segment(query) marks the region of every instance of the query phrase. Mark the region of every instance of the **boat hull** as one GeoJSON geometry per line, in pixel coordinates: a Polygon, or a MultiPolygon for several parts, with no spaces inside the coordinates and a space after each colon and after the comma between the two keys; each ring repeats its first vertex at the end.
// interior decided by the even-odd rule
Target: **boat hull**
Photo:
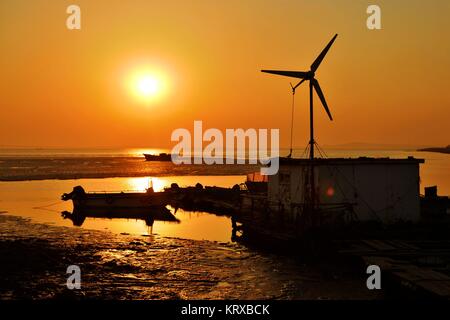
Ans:
{"type": "Polygon", "coordinates": [[[138,208],[137,207],[120,209],[120,208],[95,207],[91,208],[84,208],[86,209],[77,208],[70,212],[66,211],[62,212],[62,217],[65,219],[70,219],[75,226],[81,226],[87,218],[119,219],[129,219],[144,220],[148,226],[152,226],[155,221],[163,221],[175,223],[179,223],[180,221],[166,207],[138,208]]]}
{"type": "Polygon", "coordinates": [[[78,186],[70,193],[62,195],[62,200],[67,201],[72,200],[75,209],[118,209],[141,208],[150,208],[163,207],[168,204],[168,195],[163,192],[145,192],[126,193],[122,192],[118,193],[86,193],[82,188],[78,186]]]}
{"type": "Polygon", "coordinates": [[[164,162],[172,161],[171,154],[162,153],[158,155],[150,154],[144,154],[146,161],[166,161],[164,162]]]}

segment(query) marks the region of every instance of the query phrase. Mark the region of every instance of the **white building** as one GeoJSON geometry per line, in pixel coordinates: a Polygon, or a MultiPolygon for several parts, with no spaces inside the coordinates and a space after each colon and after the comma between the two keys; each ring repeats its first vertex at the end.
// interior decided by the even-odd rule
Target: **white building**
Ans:
{"type": "MultiPolygon", "coordinates": [[[[372,158],[354,158],[314,159],[315,188],[316,196],[321,207],[330,207],[344,203],[351,204],[357,220],[362,221],[378,220],[387,223],[393,223],[399,221],[417,221],[420,217],[419,182],[419,164],[424,163],[424,159],[416,159],[410,156],[406,159],[372,158]]],[[[301,212],[302,205],[305,201],[306,184],[309,180],[310,164],[310,159],[298,159],[280,158],[280,167],[277,175],[269,176],[268,187],[268,199],[269,205],[272,210],[289,216],[295,220],[301,212]]]]}

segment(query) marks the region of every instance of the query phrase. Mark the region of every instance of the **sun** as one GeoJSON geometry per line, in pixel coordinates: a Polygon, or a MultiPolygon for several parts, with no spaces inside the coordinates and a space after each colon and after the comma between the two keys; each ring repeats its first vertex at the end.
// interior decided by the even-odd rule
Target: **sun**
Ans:
{"type": "Polygon", "coordinates": [[[149,98],[157,95],[160,89],[160,84],[159,80],[155,77],[151,75],[144,75],[142,76],[136,80],[136,89],[139,94],[143,97],[145,98],[149,98]]]}
{"type": "Polygon", "coordinates": [[[136,100],[144,103],[155,102],[161,99],[165,94],[167,90],[167,82],[166,78],[162,72],[157,72],[153,70],[143,69],[145,68],[139,69],[139,68],[129,73],[126,82],[127,90],[136,100]]]}

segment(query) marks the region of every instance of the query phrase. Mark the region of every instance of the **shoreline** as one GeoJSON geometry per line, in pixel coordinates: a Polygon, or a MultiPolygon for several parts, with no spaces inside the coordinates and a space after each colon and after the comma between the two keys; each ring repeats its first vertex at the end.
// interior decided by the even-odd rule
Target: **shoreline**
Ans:
{"type": "Polygon", "coordinates": [[[438,148],[433,148],[429,149],[420,149],[416,151],[421,152],[426,152],[433,153],[446,154],[450,154],[450,150],[449,148],[443,149],[445,148],[440,149],[438,148]]]}

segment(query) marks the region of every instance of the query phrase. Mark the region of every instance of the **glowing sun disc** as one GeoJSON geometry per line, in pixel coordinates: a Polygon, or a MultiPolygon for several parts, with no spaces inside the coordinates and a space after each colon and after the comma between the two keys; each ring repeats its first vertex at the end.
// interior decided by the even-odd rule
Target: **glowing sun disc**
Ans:
{"type": "Polygon", "coordinates": [[[165,94],[167,90],[166,79],[165,75],[159,72],[148,70],[142,68],[141,70],[137,69],[137,70],[129,74],[126,80],[127,91],[138,100],[145,103],[150,102],[155,102],[161,99],[165,94]]]}
{"type": "Polygon", "coordinates": [[[149,97],[157,95],[160,89],[160,84],[157,78],[147,75],[141,77],[137,79],[136,88],[139,94],[143,96],[144,97],[149,97]]]}

